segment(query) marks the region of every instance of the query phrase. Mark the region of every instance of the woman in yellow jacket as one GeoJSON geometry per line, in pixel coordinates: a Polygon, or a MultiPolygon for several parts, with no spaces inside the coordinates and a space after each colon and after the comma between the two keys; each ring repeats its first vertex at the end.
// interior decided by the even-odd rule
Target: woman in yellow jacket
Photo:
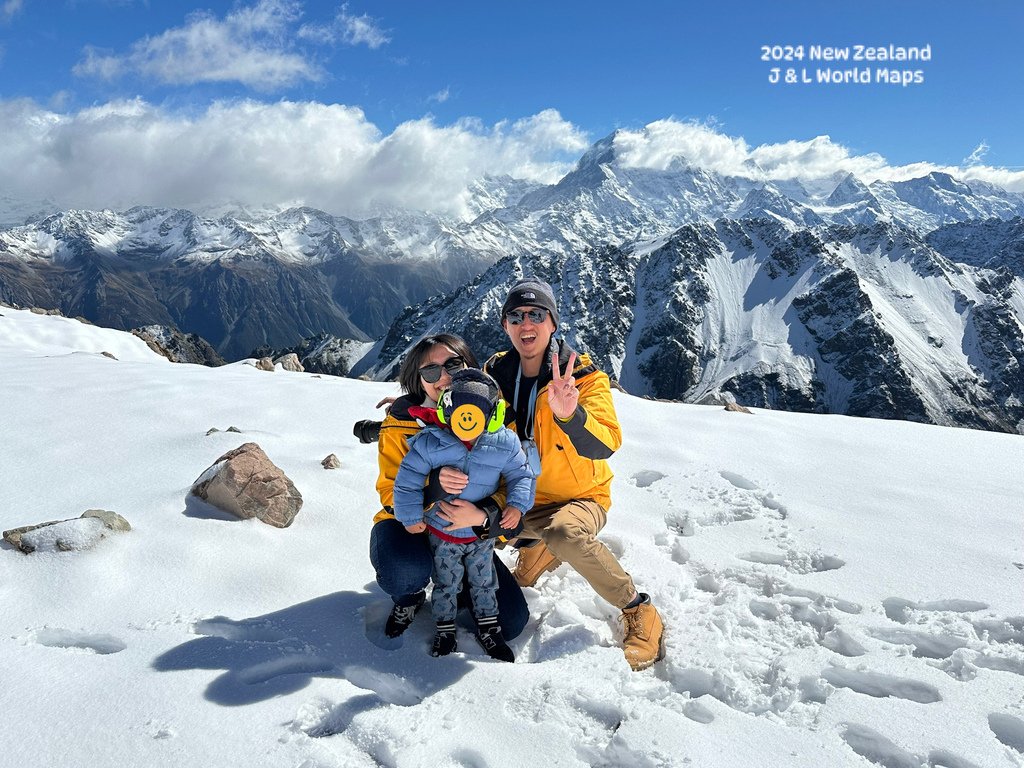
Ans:
{"type": "MultiPolygon", "coordinates": [[[[385,627],[387,637],[398,637],[408,628],[425,599],[425,589],[430,580],[433,564],[432,554],[425,534],[409,534],[392,512],[394,482],[401,462],[408,450],[408,439],[425,425],[409,414],[410,406],[436,407],[439,395],[450,383],[450,374],[465,367],[478,367],[477,360],[463,339],[452,334],[440,334],[422,338],[408,353],[400,368],[399,382],[404,394],[393,403],[380,428],[378,447],[379,476],[376,487],[383,507],[375,516],[370,538],[370,559],[375,570],[377,583],[392,598],[394,605],[385,627]]],[[[522,590],[506,567],[495,554],[494,562],[498,583],[499,624],[506,639],[512,639],[521,633],[529,618],[529,612],[522,590]]],[[[500,518],[501,499],[484,501],[481,506],[487,518],[484,524],[474,529],[482,536],[489,536],[496,517],[500,518]]],[[[438,477],[432,475],[424,492],[425,503],[429,505],[449,495],[441,487],[438,477]]],[[[460,601],[469,599],[468,592],[464,589],[460,601]]]]}

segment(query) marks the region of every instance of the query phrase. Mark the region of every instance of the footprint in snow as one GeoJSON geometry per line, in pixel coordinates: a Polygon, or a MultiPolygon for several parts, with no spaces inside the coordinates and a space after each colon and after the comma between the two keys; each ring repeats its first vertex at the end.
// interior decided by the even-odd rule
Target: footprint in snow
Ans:
{"type": "Polygon", "coordinates": [[[950,599],[927,602],[917,602],[897,597],[891,597],[883,600],[883,607],[887,617],[891,620],[905,625],[911,621],[910,611],[935,612],[966,613],[983,610],[989,607],[987,603],[969,600],[955,599],[950,599]]]}
{"type": "Polygon", "coordinates": [[[816,604],[833,607],[840,611],[853,615],[861,614],[863,607],[857,603],[840,598],[821,594],[811,590],[794,587],[788,584],[783,584],[777,593],[790,597],[802,597],[807,598],[816,604]]]}
{"type": "Polygon", "coordinates": [[[876,639],[896,645],[904,645],[913,647],[912,655],[917,658],[940,659],[946,659],[953,655],[957,650],[968,646],[968,641],[964,638],[951,635],[935,634],[904,629],[877,628],[868,630],[868,634],[876,639]]]}
{"type": "Polygon", "coordinates": [[[854,752],[871,762],[886,768],[917,768],[921,766],[943,766],[947,768],[979,768],[977,764],[947,750],[939,749],[931,750],[927,756],[914,754],[900,747],[879,733],[865,726],[846,722],[843,739],[854,752]]]}
{"type": "Polygon", "coordinates": [[[717,576],[712,573],[705,573],[698,577],[695,581],[696,588],[704,592],[715,594],[719,593],[723,587],[722,581],[717,576]]]}
{"type": "Polygon", "coordinates": [[[760,490],[757,484],[739,474],[725,470],[719,472],[720,476],[735,487],[742,490],[756,491],[760,490]]]}
{"type": "Polygon", "coordinates": [[[648,488],[656,482],[666,477],[664,473],[654,470],[642,470],[635,473],[632,477],[638,488],[648,488]]]}
{"type": "Polygon", "coordinates": [[[99,634],[92,634],[59,628],[44,628],[35,631],[32,637],[33,641],[41,646],[69,649],[80,649],[90,651],[102,655],[107,655],[117,653],[126,649],[127,645],[120,639],[111,635],[99,634]]]}
{"type": "Polygon", "coordinates": [[[775,622],[787,613],[794,620],[810,627],[816,631],[818,643],[822,646],[845,657],[856,657],[865,655],[866,651],[857,641],[838,625],[833,615],[819,604],[802,597],[796,597],[779,602],[755,598],[747,604],[752,615],[763,620],[775,622]]]}
{"type": "Polygon", "coordinates": [[[979,619],[970,621],[979,639],[1000,645],[1007,644],[1019,645],[1024,644],[1024,616],[1017,616],[1013,617],[979,619]]]}
{"type": "Polygon", "coordinates": [[[778,565],[793,573],[806,574],[836,570],[843,567],[847,563],[836,556],[817,553],[803,553],[791,550],[784,553],[770,553],[757,551],[738,554],[737,557],[742,560],[759,564],[778,565]]]}
{"type": "Polygon", "coordinates": [[[826,610],[822,610],[812,602],[802,602],[790,603],[790,614],[793,619],[816,630],[819,644],[834,652],[847,657],[856,657],[865,655],[866,651],[859,643],[844,630],[838,626],[834,616],[826,610]]]}
{"type": "Polygon", "coordinates": [[[667,514],[664,519],[668,531],[679,536],[687,537],[691,537],[695,535],[695,526],[688,512],[678,511],[674,511],[667,514]]]}
{"type": "Polygon", "coordinates": [[[992,713],[988,719],[990,728],[998,740],[1006,746],[1024,754],[1024,721],[1012,715],[1001,713],[992,713]]]}
{"type": "Polygon", "coordinates": [[[342,673],[348,681],[357,687],[374,692],[385,703],[408,707],[419,704],[425,696],[405,678],[389,673],[373,670],[365,667],[352,665],[345,668],[342,673]]]}
{"type": "Polygon", "coordinates": [[[215,637],[234,642],[273,643],[286,639],[285,635],[268,624],[260,624],[252,621],[238,622],[222,616],[198,621],[193,626],[193,631],[197,634],[206,636],[215,637]]]}
{"type": "Polygon", "coordinates": [[[671,553],[671,558],[677,565],[686,565],[690,560],[691,556],[689,552],[683,544],[681,540],[677,538],[672,546],[671,553]]]}
{"type": "Polygon", "coordinates": [[[698,701],[690,700],[685,705],[683,709],[683,714],[692,721],[704,724],[711,724],[715,719],[714,714],[705,706],[698,701]]]}
{"type": "Polygon", "coordinates": [[[972,662],[974,666],[996,671],[1008,672],[1019,675],[1024,676],[1024,659],[1020,658],[1011,658],[985,653],[979,653],[973,658],[972,662]]]}
{"type": "Polygon", "coordinates": [[[732,508],[725,517],[717,522],[726,523],[753,519],[766,513],[770,516],[782,520],[787,520],[789,514],[787,508],[774,498],[774,494],[763,490],[754,482],[739,474],[731,471],[722,470],[718,472],[720,477],[732,486],[733,492],[724,492],[723,495],[732,508]]]}
{"type": "Polygon", "coordinates": [[[877,698],[893,697],[925,704],[943,701],[937,688],[924,682],[861,670],[838,667],[828,667],[821,673],[821,677],[834,686],[847,688],[856,692],[877,698]]]}

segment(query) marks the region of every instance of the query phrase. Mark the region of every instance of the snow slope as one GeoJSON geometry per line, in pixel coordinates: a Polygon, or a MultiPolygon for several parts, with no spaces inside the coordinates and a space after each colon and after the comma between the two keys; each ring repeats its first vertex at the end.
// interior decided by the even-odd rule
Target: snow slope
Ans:
{"type": "Polygon", "coordinates": [[[458,655],[438,660],[427,655],[432,623],[424,612],[403,639],[387,642],[380,631],[390,603],[376,587],[366,551],[375,500],[376,451],[355,441],[350,430],[394,385],[258,370],[241,362],[218,369],[167,363],[132,336],[0,306],[0,525],[5,529],[106,508],[124,515],[135,528],[79,553],[0,551],[0,705],[7,732],[1,766],[575,766],[1024,766],[1024,482],[1022,437],[896,422],[761,411],[748,415],[614,394],[626,439],[613,460],[615,504],[602,537],[661,609],[667,624],[667,659],[644,673],[631,673],[622,659],[615,613],[565,565],[526,591],[533,618],[514,646],[517,664],[492,663],[463,630],[458,655]],[[230,519],[185,498],[191,482],[222,453],[249,439],[258,442],[302,491],[306,504],[289,530],[230,519]],[[333,451],[343,467],[327,472],[318,462],[333,451]]]}

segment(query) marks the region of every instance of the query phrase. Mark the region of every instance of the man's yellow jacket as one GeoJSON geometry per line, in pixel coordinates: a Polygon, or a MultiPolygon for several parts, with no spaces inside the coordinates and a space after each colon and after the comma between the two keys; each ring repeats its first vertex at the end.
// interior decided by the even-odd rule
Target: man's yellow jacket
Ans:
{"type": "MultiPolygon", "coordinates": [[[[587,354],[578,354],[573,374],[579,394],[577,409],[567,421],[555,417],[548,404],[547,387],[551,380],[550,351],[557,348],[560,369],[564,370],[573,351],[565,342],[553,340],[537,378],[532,421],[532,437],[539,451],[541,468],[536,490],[536,506],[576,499],[592,499],[608,509],[611,503],[610,488],[613,474],[606,460],[621,446],[622,435],[613,404],[608,376],[596,367],[587,354]]],[[[530,437],[529,401],[531,392],[521,385],[517,396],[516,387],[521,365],[518,352],[512,350],[494,354],[483,367],[498,382],[504,398],[512,407],[507,409],[506,423],[523,437],[530,437]]]]}

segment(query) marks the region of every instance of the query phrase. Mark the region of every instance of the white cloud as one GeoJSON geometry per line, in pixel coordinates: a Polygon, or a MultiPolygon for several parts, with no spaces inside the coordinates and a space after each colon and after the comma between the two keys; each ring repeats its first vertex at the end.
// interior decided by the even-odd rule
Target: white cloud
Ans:
{"type": "Polygon", "coordinates": [[[109,54],[94,48],[86,48],[83,59],[72,69],[76,75],[112,79],[128,74],[134,74],[166,84],[178,85],[205,82],[237,82],[259,90],[271,90],[306,80],[318,80],[321,72],[301,54],[290,50],[288,40],[291,28],[300,16],[300,5],[294,0],[260,0],[254,6],[239,6],[221,20],[207,12],[189,15],[185,25],[135,42],[126,54],[109,54]]]}
{"type": "MultiPolygon", "coordinates": [[[[141,100],[119,101],[67,113],[26,100],[0,102],[0,188],[10,197],[34,200],[50,198],[65,207],[121,209],[136,204],[198,208],[234,203],[255,206],[303,203],[337,214],[361,217],[384,205],[459,215],[467,213],[467,186],[487,173],[553,183],[566,173],[590,143],[586,135],[552,109],[518,120],[489,125],[468,118],[444,126],[429,118],[405,122],[385,134],[356,107],[308,102],[218,102],[200,113],[176,113],[141,100]]],[[[615,136],[620,162],[664,169],[681,157],[715,171],[757,178],[817,178],[841,171],[853,171],[866,180],[914,178],[939,169],[965,179],[982,179],[1012,190],[1024,191],[1024,172],[978,165],[967,168],[941,167],[926,163],[892,167],[877,155],[855,155],[826,137],[754,147],[705,126],[666,120],[637,131],[621,131],[615,136]]]]}
{"type": "Polygon", "coordinates": [[[257,206],[301,202],[338,214],[361,216],[382,205],[462,215],[467,185],[489,172],[554,183],[588,145],[585,135],[553,111],[488,127],[474,120],[439,126],[428,118],[404,123],[386,136],[356,107],[303,102],[264,103],[249,101],[214,104],[199,116],[175,114],[140,100],[113,102],[70,114],[55,113],[29,101],[0,101],[0,188],[13,196],[29,199],[52,198],[64,207],[119,208],[137,204],[201,207],[236,202],[257,206]]]}
{"type": "Polygon", "coordinates": [[[926,162],[895,166],[877,153],[855,154],[826,136],[751,147],[742,137],[731,137],[706,124],[665,119],[651,123],[639,130],[620,130],[614,139],[618,158],[625,166],[661,169],[680,162],[725,174],[760,180],[787,179],[821,179],[840,173],[852,173],[867,183],[877,180],[896,181],[920,177],[936,171],[948,173],[962,179],[977,179],[991,182],[1012,191],[1024,191],[1024,172],[1015,172],[979,164],[988,148],[984,141],[961,166],[944,166],[926,162]]]}
{"type": "Polygon", "coordinates": [[[444,89],[435,93],[428,97],[428,101],[439,103],[443,103],[449,100],[450,96],[450,87],[445,87],[444,89]]]}
{"type": "Polygon", "coordinates": [[[0,21],[8,22],[23,8],[23,0],[4,0],[4,2],[0,3],[0,21]]]}
{"type": "Polygon", "coordinates": [[[386,31],[380,28],[375,19],[366,14],[356,16],[349,13],[348,4],[344,4],[339,9],[333,22],[327,25],[304,25],[297,34],[302,37],[324,43],[332,43],[341,42],[352,46],[364,44],[373,49],[377,49],[391,40],[386,31]]]}
{"type": "Polygon", "coordinates": [[[963,159],[962,165],[966,167],[972,167],[981,165],[983,159],[990,149],[989,145],[983,140],[982,140],[969,156],[963,159]]]}

